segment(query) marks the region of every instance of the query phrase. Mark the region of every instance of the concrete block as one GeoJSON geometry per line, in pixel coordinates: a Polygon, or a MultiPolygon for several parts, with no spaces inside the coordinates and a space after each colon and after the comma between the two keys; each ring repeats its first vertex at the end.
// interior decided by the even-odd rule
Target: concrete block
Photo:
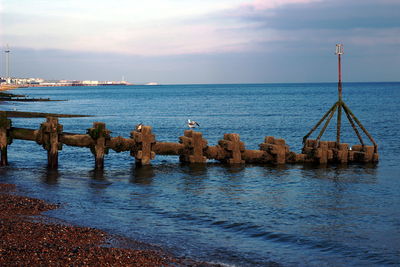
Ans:
{"type": "Polygon", "coordinates": [[[365,156],[365,152],[358,151],[354,151],[354,161],[359,162],[364,162],[365,156]]]}
{"type": "Polygon", "coordinates": [[[286,144],[284,139],[275,139],[274,142],[275,145],[285,145],[286,144]]]}
{"type": "Polygon", "coordinates": [[[328,148],[332,149],[337,147],[337,143],[334,141],[328,141],[328,148]]]}
{"type": "Polygon", "coordinates": [[[348,151],[346,150],[341,150],[337,151],[337,159],[339,163],[347,163],[348,161],[348,151]]]}
{"type": "Polygon", "coordinates": [[[327,158],[330,162],[333,158],[334,156],[333,150],[329,149],[328,151],[327,149],[327,158]]]}
{"type": "Polygon", "coordinates": [[[349,145],[345,143],[341,143],[340,145],[339,143],[339,150],[346,150],[346,152],[349,148],[349,145]]]}
{"type": "Polygon", "coordinates": [[[354,155],[355,151],[348,151],[348,160],[349,162],[353,162],[354,160],[354,155]]]}
{"type": "Polygon", "coordinates": [[[308,158],[309,157],[312,157],[314,152],[314,148],[310,147],[304,147],[302,150],[302,154],[306,154],[308,158]]]}
{"type": "Polygon", "coordinates": [[[322,149],[327,150],[328,148],[328,141],[320,141],[319,146],[318,147],[322,149]]]}
{"type": "Polygon", "coordinates": [[[373,160],[374,148],[373,146],[365,146],[364,148],[365,156],[364,161],[367,162],[371,162],[373,160]]]}
{"type": "Polygon", "coordinates": [[[296,154],[296,163],[300,163],[304,162],[306,158],[306,154],[296,154]]]}
{"type": "Polygon", "coordinates": [[[265,139],[264,143],[265,141],[265,143],[274,144],[274,142],[275,138],[272,136],[266,136],[265,139]]]}
{"type": "Polygon", "coordinates": [[[315,140],[310,139],[306,140],[306,147],[314,147],[316,143],[316,140],[315,140]]]}

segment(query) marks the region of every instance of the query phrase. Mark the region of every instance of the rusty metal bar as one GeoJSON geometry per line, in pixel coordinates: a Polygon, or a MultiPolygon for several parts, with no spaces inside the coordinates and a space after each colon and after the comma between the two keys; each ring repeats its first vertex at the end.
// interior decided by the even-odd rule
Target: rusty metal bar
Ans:
{"type": "Polygon", "coordinates": [[[310,130],[308,134],[303,137],[303,144],[305,144],[307,139],[308,139],[308,138],[319,126],[325,119],[334,108],[336,107],[337,103],[337,101],[324,115],[316,125],[310,130]]]}
{"type": "Polygon", "coordinates": [[[336,140],[337,146],[338,148],[340,143],[341,127],[341,123],[342,107],[342,103],[341,105],[342,101],[340,100],[338,101],[338,105],[337,122],[337,131],[336,140]]]}
{"type": "Polygon", "coordinates": [[[342,77],[341,72],[341,54],[338,54],[338,89],[339,101],[343,100],[342,99],[342,82],[341,75],[342,77]]]}
{"type": "Polygon", "coordinates": [[[377,153],[377,144],[370,134],[369,133],[357,118],[351,111],[343,101],[343,105],[344,109],[348,111],[351,116],[367,136],[373,144],[374,146],[374,152],[377,153]]]}
{"type": "Polygon", "coordinates": [[[362,137],[359,132],[355,125],[353,120],[350,115],[347,111],[348,110],[344,109],[346,115],[350,123],[358,138],[363,147],[366,145],[364,143],[362,137]]]}
{"type": "Polygon", "coordinates": [[[334,108],[331,112],[328,118],[320,132],[316,140],[315,145],[316,146],[318,145],[319,141],[326,129],[329,124],[331,119],[332,119],[333,116],[336,111],[338,104],[339,106],[338,102],[337,102],[334,107],[334,108]]]}

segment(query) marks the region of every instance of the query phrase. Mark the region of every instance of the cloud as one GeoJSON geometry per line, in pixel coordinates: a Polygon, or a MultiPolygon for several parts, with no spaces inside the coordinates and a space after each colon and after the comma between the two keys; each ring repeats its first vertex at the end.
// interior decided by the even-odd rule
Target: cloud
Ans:
{"type": "Polygon", "coordinates": [[[121,0],[116,3],[104,0],[61,0],[57,1],[43,0],[34,1],[26,0],[5,1],[0,16],[1,29],[0,38],[9,43],[14,47],[29,47],[37,49],[59,49],[77,51],[105,51],[132,54],[142,54],[151,55],[205,52],[213,49],[219,43],[224,47],[226,42],[214,33],[215,26],[205,21],[194,23],[182,23],[182,21],[224,8],[232,1],[225,0],[217,1],[205,0],[200,2],[173,0],[166,1],[160,0],[153,0],[138,2],[127,0],[121,0]]]}
{"type": "MultiPolygon", "coordinates": [[[[41,0],[37,1],[20,0],[18,4],[12,1],[6,1],[1,15],[2,27],[1,39],[15,47],[29,47],[37,49],[58,49],[76,51],[89,51],[123,53],[133,55],[149,55],[147,56],[253,51],[269,49],[273,43],[281,42],[285,45],[297,45],[313,40],[317,43],[326,43],[322,38],[339,39],[347,38],[350,31],[358,36],[358,40],[369,43],[368,35],[377,36],[376,30],[391,34],[398,34],[397,30],[400,26],[400,1],[390,0],[255,0],[251,1],[237,0],[204,1],[154,0],[134,4],[132,1],[122,0],[116,5],[104,0],[88,0],[83,2],[78,0],[60,1],[41,0]],[[370,33],[361,29],[370,29],[370,33]]],[[[381,35],[384,41],[398,42],[394,36],[381,35]]]]}
{"type": "Polygon", "coordinates": [[[255,6],[256,8],[249,9],[249,6],[243,6],[237,9],[233,15],[246,21],[257,22],[259,27],[287,30],[300,29],[343,29],[366,28],[389,28],[400,27],[400,1],[355,0],[351,1],[347,0],[325,1],[289,1],[282,1],[281,5],[273,5],[268,1],[260,1],[266,6],[262,9],[263,5],[250,5],[250,7],[255,6]],[[274,6],[273,10],[270,6],[274,6]]]}
{"type": "Polygon", "coordinates": [[[379,47],[386,53],[399,54],[398,49],[393,48],[400,45],[400,1],[384,0],[379,1],[373,0],[341,0],[331,1],[327,0],[309,1],[289,1],[266,1],[254,2],[248,5],[243,5],[225,12],[224,16],[229,20],[237,20],[242,22],[240,32],[250,32],[259,37],[251,39],[251,44],[247,48],[253,51],[267,51],[284,54],[294,51],[307,54],[319,51],[328,51],[336,42],[341,42],[351,49],[358,47],[357,54],[362,52],[366,55],[372,46],[379,47]]]}
{"type": "MultiPolygon", "coordinates": [[[[118,79],[123,75],[134,78],[130,81],[150,81],[187,83],[194,82],[273,82],[296,81],[327,81],[335,79],[334,48],[336,42],[344,42],[347,64],[355,66],[360,62],[369,62],[362,67],[368,78],[379,80],[397,80],[399,75],[400,45],[400,2],[396,0],[221,0],[186,1],[176,0],[165,1],[150,0],[144,4],[134,1],[122,0],[116,5],[104,0],[62,0],[58,1],[42,0],[35,1],[25,0],[14,1],[6,0],[0,18],[0,37],[4,43],[9,43],[14,53],[13,60],[20,52],[26,56],[19,57],[21,76],[30,76],[29,72],[44,77],[79,79],[118,79]]],[[[354,70],[352,76],[362,81],[364,73],[354,70]]]]}
{"type": "Polygon", "coordinates": [[[321,0],[254,0],[253,2],[247,3],[240,5],[240,8],[250,9],[257,10],[262,10],[271,9],[286,5],[295,4],[301,4],[319,1],[321,0]]]}

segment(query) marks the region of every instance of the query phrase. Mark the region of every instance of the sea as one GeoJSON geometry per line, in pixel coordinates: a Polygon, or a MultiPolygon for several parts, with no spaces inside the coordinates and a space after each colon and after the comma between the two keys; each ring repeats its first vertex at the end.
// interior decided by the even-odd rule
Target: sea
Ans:
{"type": "MultiPolygon", "coordinates": [[[[373,137],[378,145],[380,160],[378,164],[329,165],[325,166],[296,164],[278,165],[247,165],[230,166],[211,161],[204,165],[182,165],[177,156],[156,156],[150,166],[138,167],[129,152],[118,153],[111,151],[106,155],[104,172],[94,170],[94,158],[88,148],[63,146],[59,154],[59,170],[47,170],[47,155],[45,150],[34,142],[15,140],[8,148],[9,166],[0,168],[0,183],[15,183],[22,194],[61,204],[59,209],[47,212],[48,216],[80,226],[95,227],[125,237],[161,247],[175,255],[227,266],[355,266],[400,266],[400,83],[396,82],[378,83],[343,83],[343,100],[373,137]]],[[[0,109],[7,110],[94,115],[89,117],[59,119],[66,132],[84,134],[96,121],[105,122],[113,137],[120,136],[128,138],[138,122],[151,126],[158,142],[177,142],[187,128],[187,119],[196,120],[201,125],[198,129],[210,146],[218,144],[225,133],[237,133],[248,149],[257,149],[266,136],[284,138],[292,151],[301,153],[302,139],[337,100],[337,83],[293,83],[288,84],[206,84],[186,85],[70,87],[26,88],[11,92],[35,98],[48,98],[65,101],[43,102],[1,102],[0,109]]],[[[360,143],[343,113],[341,142],[352,145],[360,143]]],[[[17,127],[38,129],[44,118],[12,118],[12,126],[17,127]]],[[[321,140],[336,140],[336,115],[323,135],[321,140]]],[[[368,138],[364,136],[365,143],[370,144],[368,138]]],[[[318,135],[319,130],[310,137],[318,135]]]]}

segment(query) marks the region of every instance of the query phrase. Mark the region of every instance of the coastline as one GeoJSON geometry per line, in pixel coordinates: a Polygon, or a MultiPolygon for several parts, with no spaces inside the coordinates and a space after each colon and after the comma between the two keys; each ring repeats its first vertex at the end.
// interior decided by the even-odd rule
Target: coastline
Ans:
{"type": "MultiPolygon", "coordinates": [[[[76,87],[77,86],[82,87],[86,87],[107,86],[114,86],[123,85],[125,86],[130,85],[134,85],[134,84],[126,82],[104,82],[102,83],[91,84],[81,83],[60,83],[40,84],[0,84],[0,91],[4,91],[21,88],[25,88],[46,87],[67,87],[72,86],[76,87]]],[[[150,85],[159,85],[157,84],[147,84],[150,85]]]]}
{"type": "Polygon", "coordinates": [[[13,85],[0,85],[0,91],[6,91],[15,89],[22,88],[21,86],[13,85]]]}
{"type": "Polygon", "coordinates": [[[177,258],[156,247],[121,237],[114,236],[95,228],[73,226],[63,223],[57,222],[53,219],[42,214],[46,211],[59,208],[58,205],[47,203],[43,200],[21,196],[15,193],[16,189],[15,185],[0,183],[0,266],[52,265],[107,266],[208,266],[220,266],[183,258],[177,258]]]}

